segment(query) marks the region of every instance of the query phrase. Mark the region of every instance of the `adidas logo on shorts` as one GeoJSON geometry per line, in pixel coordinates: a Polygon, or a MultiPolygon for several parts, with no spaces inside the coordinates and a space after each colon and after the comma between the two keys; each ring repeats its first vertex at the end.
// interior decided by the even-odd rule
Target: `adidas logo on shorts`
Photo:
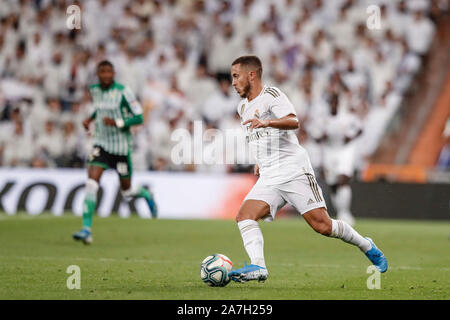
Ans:
{"type": "Polygon", "coordinates": [[[307,205],[310,205],[314,203],[314,201],[310,198],[307,203],[307,205]]]}

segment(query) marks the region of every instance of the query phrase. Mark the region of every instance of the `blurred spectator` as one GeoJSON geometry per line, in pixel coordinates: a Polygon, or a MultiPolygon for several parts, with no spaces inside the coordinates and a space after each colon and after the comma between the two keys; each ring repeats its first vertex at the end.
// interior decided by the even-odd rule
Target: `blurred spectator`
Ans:
{"type": "Polygon", "coordinates": [[[45,129],[43,133],[39,136],[36,142],[36,147],[38,152],[50,160],[50,166],[56,166],[59,158],[63,155],[65,142],[59,128],[56,126],[54,121],[49,119],[45,123],[45,129]]]}
{"type": "Polygon", "coordinates": [[[424,10],[418,10],[414,13],[414,17],[411,22],[411,23],[406,30],[406,37],[409,45],[412,51],[422,56],[426,54],[431,45],[435,31],[435,27],[431,20],[425,16],[424,10]]]}
{"type": "Polygon", "coordinates": [[[222,33],[213,37],[210,50],[209,69],[212,73],[217,74],[229,74],[230,62],[233,60],[237,53],[242,52],[243,48],[243,39],[237,36],[236,35],[232,24],[228,22],[222,26],[222,33]]]}
{"type": "Polygon", "coordinates": [[[257,33],[252,36],[254,45],[255,52],[257,52],[262,62],[263,66],[269,65],[270,57],[273,54],[280,54],[279,49],[280,49],[278,45],[279,41],[274,31],[272,26],[270,25],[268,21],[263,21],[260,25],[257,33]]]}
{"type": "MultiPolygon", "coordinates": [[[[68,30],[65,26],[69,1],[25,1],[3,0],[0,9],[0,148],[4,165],[43,166],[79,166],[89,149],[92,137],[81,127],[81,121],[93,111],[87,87],[96,81],[96,64],[103,59],[113,60],[117,80],[131,87],[146,110],[145,124],[136,134],[136,168],[159,170],[199,170],[198,166],[176,166],[171,163],[170,150],[174,143],[171,139],[173,131],[180,128],[193,131],[194,120],[206,120],[205,127],[224,128],[240,126],[234,112],[239,98],[227,81],[230,65],[235,57],[245,54],[256,54],[262,58],[264,68],[263,77],[266,84],[279,87],[288,94],[295,106],[300,119],[307,129],[314,127],[314,120],[323,110],[328,95],[337,92],[344,107],[360,115],[367,126],[362,140],[366,141],[366,153],[373,152],[385,127],[408,91],[430,48],[435,32],[434,24],[450,8],[445,0],[376,1],[381,10],[382,30],[369,30],[366,26],[366,9],[370,1],[346,0],[333,1],[259,0],[196,1],[96,0],[74,1],[82,10],[82,30],[68,30]]],[[[306,142],[314,132],[302,132],[306,142]]],[[[246,165],[230,167],[226,170],[241,170],[246,165]]]]}
{"type": "Polygon", "coordinates": [[[411,83],[413,79],[413,75],[419,70],[421,63],[419,56],[415,53],[411,51],[406,40],[404,39],[400,40],[401,46],[401,56],[397,68],[397,77],[395,87],[399,92],[403,93],[407,90],[411,83]]]}
{"type": "Polygon", "coordinates": [[[196,116],[194,117],[199,118],[201,112],[207,97],[214,92],[216,86],[215,81],[208,73],[205,65],[199,64],[196,69],[195,75],[191,78],[189,82],[185,84],[186,86],[185,88],[181,88],[186,94],[188,98],[191,102],[196,116]]]}
{"type": "Polygon", "coordinates": [[[369,69],[371,77],[372,91],[372,96],[374,100],[379,99],[385,86],[386,82],[393,80],[395,73],[395,68],[388,58],[386,58],[379,49],[375,54],[375,63],[371,65],[369,69]]]}
{"type": "Polygon", "coordinates": [[[20,121],[16,121],[14,125],[14,130],[12,135],[9,140],[4,143],[3,154],[3,165],[10,167],[23,167],[29,166],[34,155],[35,146],[32,137],[24,134],[23,123],[20,121]]]}
{"type": "Polygon", "coordinates": [[[50,64],[47,66],[47,70],[44,82],[44,93],[48,96],[55,97],[60,99],[70,76],[69,67],[63,60],[63,56],[61,52],[55,52],[52,57],[50,64]]]}
{"type": "Polygon", "coordinates": [[[240,100],[233,93],[233,89],[231,86],[231,82],[229,78],[223,78],[219,80],[217,87],[211,95],[207,97],[202,110],[202,116],[210,123],[217,123],[225,119],[231,118],[236,110],[236,107],[240,100]]]}
{"type": "Polygon", "coordinates": [[[57,163],[58,167],[84,167],[84,162],[80,155],[79,146],[80,148],[80,137],[76,135],[75,127],[74,123],[70,120],[66,120],[63,124],[63,136],[62,138],[63,142],[62,147],[62,151],[60,156],[56,158],[57,163]]]}

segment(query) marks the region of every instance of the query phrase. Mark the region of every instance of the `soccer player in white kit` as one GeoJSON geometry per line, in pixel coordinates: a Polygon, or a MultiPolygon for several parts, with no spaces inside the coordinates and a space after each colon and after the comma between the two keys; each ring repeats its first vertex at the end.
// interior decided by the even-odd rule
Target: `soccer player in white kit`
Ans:
{"type": "Polygon", "coordinates": [[[329,98],[329,112],[315,121],[318,125],[320,133],[316,132],[317,136],[316,141],[320,142],[323,149],[323,168],[325,180],[331,191],[331,199],[337,211],[337,218],[348,223],[352,227],[354,224],[354,218],[351,212],[351,206],[352,192],[350,184],[351,177],[353,176],[355,165],[356,148],[355,139],[362,134],[362,125],[360,120],[352,113],[339,107],[339,95],[336,93],[332,93],[329,98]]]}
{"type": "Polygon", "coordinates": [[[278,210],[287,203],[292,205],[315,231],[323,235],[341,239],[360,248],[381,273],[387,271],[387,260],[370,238],[364,238],[349,225],[343,221],[330,219],[321,189],[316,182],[313,170],[306,150],[300,146],[294,131],[299,125],[294,107],[285,94],[277,88],[262,85],[262,67],[260,59],[256,56],[242,56],[233,61],[231,69],[232,85],[243,100],[239,104],[237,110],[241,118],[241,123],[246,131],[246,139],[256,162],[254,173],[260,178],[246,197],[236,217],[237,224],[240,231],[245,249],[252,263],[239,269],[233,269],[229,274],[232,280],[239,282],[254,280],[263,281],[268,278],[268,271],[265,264],[263,235],[259,226],[258,220],[273,221],[278,210]]]}

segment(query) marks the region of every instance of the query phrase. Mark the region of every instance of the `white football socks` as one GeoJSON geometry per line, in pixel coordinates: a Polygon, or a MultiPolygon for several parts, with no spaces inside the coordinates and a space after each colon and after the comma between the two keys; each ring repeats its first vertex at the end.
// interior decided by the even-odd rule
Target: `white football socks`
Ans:
{"type": "Polygon", "coordinates": [[[369,241],[363,237],[348,224],[341,220],[337,220],[331,219],[332,223],[332,231],[330,237],[338,238],[346,242],[358,246],[364,253],[371,249],[371,245],[369,241]]]}
{"type": "Polygon", "coordinates": [[[243,240],[244,246],[251,261],[251,264],[253,264],[266,268],[263,250],[264,246],[264,241],[262,233],[258,222],[254,220],[249,219],[238,222],[238,227],[240,231],[243,240]]]}
{"type": "Polygon", "coordinates": [[[98,182],[93,179],[87,179],[85,187],[85,195],[88,200],[92,201],[96,201],[97,199],[97,192],[99,188],[99,186],[98,182]]]}

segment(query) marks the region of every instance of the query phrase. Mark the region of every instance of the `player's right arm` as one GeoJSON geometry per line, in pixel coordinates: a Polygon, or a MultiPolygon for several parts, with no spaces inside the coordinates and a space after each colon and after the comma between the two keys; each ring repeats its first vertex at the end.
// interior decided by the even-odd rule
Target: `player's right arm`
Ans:
{"type": "Polygon", "coordinates": [[[86,130],[89,130],[89,126],[91,122],[95,119],[96,115],[96,112],[93,112],[91,116],[87,118],[82,122],[83,126],[86,130]]]}

